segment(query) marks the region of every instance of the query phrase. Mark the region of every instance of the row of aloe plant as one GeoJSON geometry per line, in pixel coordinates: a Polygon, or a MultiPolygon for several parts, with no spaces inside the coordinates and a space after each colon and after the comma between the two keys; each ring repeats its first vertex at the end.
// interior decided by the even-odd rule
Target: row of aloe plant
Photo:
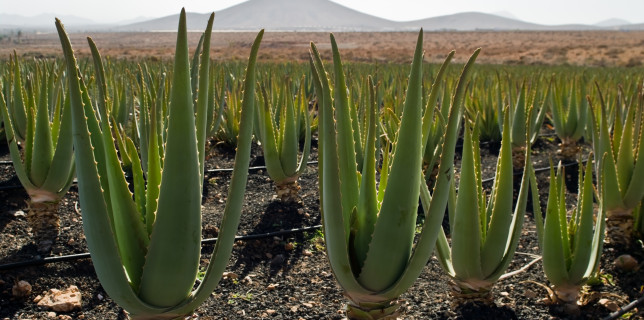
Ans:
{"type": "MultiPolygon", "coordinates": [[[[562,85],[567,97],[553,89],[555,80],[549,79],[543,91],[531,83],[512,88],[511,80],[505,97],[500,85],[491,96],[482,94],[485,88],[467,85],[478,49],[464,67],[457,81],[445,79],[452,52],[429,83],[424,83],[422,31],[419,35],[408,83],[382,88],[376,78],[346,77],[337,46],[332,35],[333,77],[331,81],[316,46],[311,44],[310,83],[304,77],[297,86],[270,81],[255,95],[255,63],[262,31],[253,46],[244,81],[225,85],[230,75],[220,75],[210,67],[209,49],[212,17],[189,67],[184,11],[181,14],[174,69],[165,76],[155,77],[145,68],[140,68],[127,79],[140,93],[136,100],[124,92],[125,83],[108,81],[104,63],[93,40],[89,39],[95,72],[92,78],[80,71],[62,24],[56,21],[67,65],[64,78],[56,67],[33,78],[41,92],[33,92],[34,85],[22,88],[17,57],[12,65],[11,96],[9,103],[0,95],[16,172],[25,158],[24,172],[17,175],[47,181],[47,172],[55,172],[67,184],[46,192],[63,195],[73,175],[47,169],[44,159],[64,159],[73,170],[71,154],[58,156],[53,147],[71,150],[71,142],[58,142],[72,132],[84,227],[97,274],[107,293],[134,318],[176,318],[193,311],[214,289],[230,255],[232,240],[239,220],[253,128],[262,145],[269,174],[288,191],[286,199],[292,199],[297,186],[291,186],[306,166],[313,119],[308,100],[315,91],[318,115],[320,199],[328,257],[335,275],[350,301],[347,311],[350,318],[368,319],[394,316],[399,308],[397,297],[408,289],[422,271],[434,249],[447,273],[453,278],[456,298],[490,300],[490,289],[507,268],[518,243],[531,180],[533,203],[537,196],[529,150],[548,111],[555,128],[568,120],[585,125],[579,131],[591,136],[596,156],[595,164],[600,183],[596,196],[601,208],[597,225],[592,225],[590,165],[580,182],[580,207],[569,224],[567,220],[560,173],[551,187],[545,224],[537,219],[546,274],[557,290],[555,296],[571,304],[580,285],[597,270],[606,214],[615,235],[629,236],[621,226],[635,221],[644,189],[635,182],[644,172],[644,161],[640,161],[642,99],[622,112],[619,100],[586,111],[583,93],[562,85]],[[200,206],[207,141],[220,124],[234,137],[237,148],[234,173],[219,239],[204,279],[193,292],[199,260],[200,206]],[[482,184],[478,138],[490,120],[500,129],[501,147],[492,194],[488,203],[482,184]],[[464,149],[457,194],[453,164],[456,140],[465,114],[464,149]],[[524,170],[518,201],[512,211],[512,153],[522,159],[513,163],[524,170]],[[439,225],[447,207],[452,227],[451,244],[439,225]],[[419,197],[424,211],[419,239],[414,242],[419,197]],[[437,164],[432,193],[423,178],[437,164]],[[130,191],[123,169],[133,176],[133,195],[130,191]],[[17,145],[22,135],[24,147],[21,155],[17,145]],[[15,111],[21,100],[25,115],[15,111]],[[573,111],[561,111],[564,105],[574,105],[573,111]],[[483,103],[494,104],[482,113],[483,103]],[[304,146],[298,159],[300,140],[304,146]]],[[[38,183],[20,178],[27,187],[38,183]]]]}

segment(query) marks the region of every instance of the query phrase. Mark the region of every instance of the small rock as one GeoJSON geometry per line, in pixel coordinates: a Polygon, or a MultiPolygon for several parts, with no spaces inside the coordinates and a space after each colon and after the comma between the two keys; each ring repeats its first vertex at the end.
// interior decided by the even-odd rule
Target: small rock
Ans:
{"type": "Polygon", "coordinates": [[[22,298],[27,296],[31,294],[32,288],[31,284],[26,281],[22,280],[16,283],[12,288],[12,295],[15,297],[22,298]]]}
{"type": "Polygon", "coordinates": [[[313,306],[313,304],[309,302],[310,303],[302,303],[302,305],[308,308],[312,308],[313,306]]]}
{"type": "Polygon", "coordinates": [[[312,252],[309,250],[303,250],[302,254],[305,256],[312,256],[312,252]]]}
{"type": "Polygon", "coordinates": [[[276,312],[276,310],[271,309],[267,309],[265,312],[266,314],[271,315],[275,314],[276,312]]]}
{"type": "Polygon", "coordinates": [[[273,255],[269,252],[268,251],[265,255],[267,258],[272,259],[273,257],[273,255]]]}
{"type": "Polygon", "coordinates": [[[597,302],[609,310],[613,312],[617,311],[619,308],[619,306],[614,301],[604,298],[601,299],[597,302]]]}
{"type": "Polygon", "coordinates": [[[37,305],[44,308],[59,312],[68,312],[77,309],[81,309],[81,294],[79,290],[76,286],[73,285],[63,290],[54,289],[50,289],[44,297],[39,301],[37,305]]]}
{"type": "Polygon", "coordinates": [[[227,279],[234,280],[238,278],[238,275],[232,272],[224,272],[222,276],[223,276],[224,279],[227,279]]]}
{"type": "Polygon", "coordinates": [[[298,306],[292,306],[290,309],[291,312],[297,312],[298,310],[298,306]]]}
{"type": "Polygon", "coordinates": [[[275,290],[278,286],[278,284],[269,284],[266,288],[267,291],[271,291],[275,290]]]}
{"type": "Polygon", "coordinates": [[[97,293],[97,298],[100,302],[101,301],[105,298],[104,297],[103,295],[99,293],[98,295],[97,293]]]}
{"type": "Polygon", "coordinates": [[[250,276],[246,276],[242,281],[244,283],[250,285],[252,285],[253,282],[251,277],[250,276]]]}
{"type": "Polygon", "coordinates": [[[499,293],[500,295],[505,297],[509,296],[509,293],[504,291],[499,293]]]}
{"type": "Polygon", "coordinates": [[[26,217],[26,215],[24,211],[20,210],[17,211],[13,213],[14,217],[26,217]]]}
{"type": "Polygon", "coordinates": [[[43,298],[42,295],[37,295],[39,296],[36,296],[33,300],[34,303],[38,303],[43,298]]]}
{"type": "Polygon", "coordinates": [[[73,320],[73,318],[71,316],[67,315],[59,315],[57,319],[62,320],[73,320]]]}
{"type": "Polygon", "coordinates": [[[524,293],[524,296],[527,298],[535,298],[537,295],[534,291],[530,290],[526,290],[524,293]]]}
{"type": "Polygon", "coordinates": [[[295,245],[294,244],[289,242],[284,245],[284,249],[287,251],[292,251],[295,247],[295,245]]]}
{"type": "Polygon", "coordinates": [[[616,258],[614,262],[615,267],[620,270],[628,272],[632,271],[636,271],[638,269],[639,265],[638,261],[632,256],[628,254],[623,254],[616,258]]]}
{"type": "Polygon", "coordinates": [[[55,318],[57,316],[55,312],[48,312],[47,315],[48,318],[55,318]]]}

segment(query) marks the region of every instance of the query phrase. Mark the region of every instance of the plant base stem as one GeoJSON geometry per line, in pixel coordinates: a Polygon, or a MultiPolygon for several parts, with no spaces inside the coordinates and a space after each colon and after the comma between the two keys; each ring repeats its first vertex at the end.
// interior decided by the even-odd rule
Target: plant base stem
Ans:
{"type": "Polygon", "coordinates": [[[50,251],[59,233],[60,221],[58,213],[58,202],[28,202],[28,207],[27,221],[33,232],[38,251],[42,253],[46,253],[50,251]]]}
{"type": "Polygon", "coordinates": [[[578,315],[580,311],[578,300],[579,300],[580,287],[576,286],[569,286],[565,287],[557,287],[553,288],[550,299],[555,303],[562,304],[564,312],[570,315],[578,315]]]}
{"type": "Polygon", "coordinates": [[[558,152],[561,157],[566,160],[576,160],[577,156],[578,155],[580,151],[580,147],[578,145],[576,140],[568,139],[564,138],[560,144],[559,143],[559,148],[558,152]]]}
{"type": "Polygon", "coordinates": [[[482,303],[486,305],[494,305],[493,296],[491,290],[494,283],[483,282],[479,283],[465,282],[452,279],[449,284],[451,289],[450,294],[452,297],[453,305],[458,306],[467,303],[482,303]]]}
{"type": "Polygon", "coordinates": [[[618,209],[616,210],[608,210],[606,213],[606,240],[610,243],[617,245],[621,245],[626,247],[630,246],[633,234],[634,218],[632,213],[632,209],[618,209]]]}
{"type": "Polygon", "coordinates": [[[365,320],[378,320],[376,319],[389,320],[398,319],[400,306],[399,302],[395,300],[391,301],[387,301],[380,303],[361,303],[357,304],[351,301],[347,306],[346,310],[348,319],[365,320]]]}
{"type": "Polygon", "coordinates": [[[181,320],[186,318],[190,314],[181,316],[174,314],[163,314],[141,315],[132,315],[128,314],[128,319],[135,320],[181,320]]]}
{"type": "Polygon", "coordinates": [[[301,188],[299,185],[297,180],[292,181],[286,181],[275,185],[275,192],[282,202],[297,202],[299,199],[298,193],[301,188]]]}

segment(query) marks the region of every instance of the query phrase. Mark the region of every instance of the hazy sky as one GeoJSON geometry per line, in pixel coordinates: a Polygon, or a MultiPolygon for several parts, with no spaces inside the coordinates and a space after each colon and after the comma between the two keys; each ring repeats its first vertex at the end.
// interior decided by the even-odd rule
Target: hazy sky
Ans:
{"type": "MultiPolygon", "coordinates": [[[[493,1],[473,0],[434,1],[424,0],[334,0],[332,1],[366,13],[392,20],[403,21],[419,19],[460,12],[475,11],[490,13],[506,12],[521,20],[543,24],[555,24],[578,23],[591,24],[608,19],[615,18],[623,19],[633,23],[644,23],[644,0],[497,0],[493,1]]],[[[0,0],[0,13],[30,16],[46,13],[54,13],[58,15],[73,15],[100,22],[115,22],[143,16],[148,17],[159,17],[178,13],[181,6],[185,6],[187,11],[204,13],[221,10],[244,1],[245,0],[195,0],[191,1],[157,0],[109,0],[105,1],[79,0],[0,0]]]]}

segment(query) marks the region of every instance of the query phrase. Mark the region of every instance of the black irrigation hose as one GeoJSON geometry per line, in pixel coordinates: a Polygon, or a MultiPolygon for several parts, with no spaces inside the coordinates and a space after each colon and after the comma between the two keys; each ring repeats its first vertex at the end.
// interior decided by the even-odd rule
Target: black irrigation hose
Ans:
{"type": "MultiPolygon", "coordinates": [[[[52,257],[47,257],[33,260],[0,265],[0,270],[7,270],[21,267],[30,266],[43,265],[48,263],[52,263],[76,260],[90,257],[88,252],[80,254],[52,257]]],[[[278,231],[260,234],[254,234],[242,236],[236,236],[234,240],[248,240],[295,233],[303,232],[320,229],[321,225],[278,231]]],[[[208,173],[225,172],[233,171],[229,168],[223,168],[221,169],[213,169],[207,170],[208,173]]],[[[211,238],[207,239],[203,239],[201,244],[208,244],[216,242],[217,238],[211,238]]],[[[538,172],[550,170],[549,166],[542,168],[536,168],[534,172],[538,172]]],[[[250,167],[249,170],[260,170],[265,169],[265,166],[257,166],[253,167],[250,167]]],[[[577,162],[567,163],[561,165],[565,167],[578,164],[577,162]]],[[[485,183],[494,181],[494,177],[481,180],[485,183]]],[[[4,190],[10,187],[17,187],[15,186],[0,186],[0,190],[4,190]]],[[[316,164],[318,161],[311,161],[306,164],[316,164]]],[[[522,173],[514,171],[514,175],[518,175],[522,173]]],[[[582,160],[583,164],[588,160],[582,160]]],[[[17,186],[19,189],[21,186],[17,186]]]]}
{"type": "MultiPolygon", "coordinates": [[[[90,253],[82,253],[77,254],[49,257],[0,265],[0,271],[10,270],[22,267],[27,267],[43,265],[45,264],[79,260],[80,259],[90,258],[90,253]]],[[[236,236],[234,240],[239,240],[244,241],[258,239],[291,234],[304,232],[321,229],[322,225],[317,225],[313,226],[305,227],[258,234],[252,234],[240,236],[236,236]]],[[[202,244],[211,244],[216,242],[218,238],[208,238],[201,241],[202,244]]]]}
{"type": "MultiPolygon", "coordinates": [[[[535,173],[543,172],[545,171],[549,171],[551,167],[543,167],[539,168],[534,168],[535,173]]],[[[570,162],[568,163],[562,163],[562,167],[567,167],[571,166],[578,165],[578,162],[570,162]]],[[[490,177],[492,178],[482,179],[482,183],[494,182],[495,177],[490,177]]],[[[512,174],[515,176],[521,175],[523,171],[516,171],[512,174]]],[[[585,163],[589,160],[588,159],[585,159],[581,160],[581,163],[585,163]]]]}
{"type": "MultiPolygon", "coordinates": [[[[215,169],[210,169],[204,171],[207,173],[231,172],[235,169],[231,168],[217,168],[215,169]]],[[[8,185],[4,186],[0,186],[0,191],[19,189],[23,187],[20,185],[8,185]]],[[[249,171],[263,170],[266,169],[266,166],[255,166],[253,167],[249,167],[249,171]]],[[[536,173],[537,172],[547,171],[551,168],[547,167],[542,168],[538,168],[534,169],[536,173]]],[[[570,163],[566,163],[562,164],[563,167],[572,166],[577,164],[577,162],[572,162],[570,163]]],[[[495,178],[482,179],[482,183],[492,182],[495,178]]],[[[308,165],[318,164],[318,161],[310,161],[306,164],[308,165]]],[[[582,159],[582,163],[587,163],[587,159],[583,160],[582,159]]],[[[515,172],[514,175],[518,175],[522,173],[519,172],[515,172]]],[[[73,183],[77,183],[75,179],[73,183]]]]}
{"type": "MultiPolygon", "coordinates": [[[[235,169],[231,168],[217,168],[215,169],[210,169],[204,171],[207,173],[230,172],[231,172],[235,169]]],[[[18,189],[22,188],[22,185],[8,185],[4,186],[0,186],[0,191],[18,189]]],[[[266,166],[255,166],[253,167],[249,167],[248,171],[253,171],[262,170],[266,169],[266,166]]],[[[308,165],[318,164],[318,161],[309,161],[307,164],[308,165]]],[[[73,179],[73,184],[77,183],[77,179],[73,179]]]]}
{"type": "MultiPolygon", "coordinates": [[[[228,172],[232,172],[235,168],[217,168],[215,169],[208,169],[204,171],[207,173],[228,172]]],[[[249,167],[248,170],[251,171],[262,170],[266,169],[266,166],[255,166],[253,167],[249,167]]],[[[308,165],[318,164],[318,161],[310,161],[306,163],[308,165]]]]}
{"type": "MultiPolygon", "coordinates": [[[[14,163],[10,160],[0,160],[0,165],[11,165],[14,163]]],[[[556,134],[552,133],[548,133],[550,134],[539,134],[538,137],[547,137],[556,136],[556,134]]],[[[206,171],[209,172],[228,171],[232,171],[232,169],[228,170],[229,169],[210,169],[213,171],[206,171]]],[[[484,141],[479,144],[484,145],[492,143],[494,143],[490,141],[484,141]]],[[[257,170],[262,169],[261,165],[260,167],[253,167],[249,168],[249,170],[253,170],[253,169],[257,170]]],[[[458,148],[462,148],[462,144],[457,144],[456,147],[458,148]]],[[[317,161],[311,161],[313,162],[308,162],[307,164],[317,163],[317,161]]],[[[499,143],[501,142],[496,142],[499,143]]]]}
{"type": "Polygon", "coordinates": [[[603,320],[614,320],[619,318],[626,313],[631,310],[638,306],[640,304],[644,303],[644,296],[641,297],[616,311],[612,313],[608,316],[602,319],[603,320]]]}

